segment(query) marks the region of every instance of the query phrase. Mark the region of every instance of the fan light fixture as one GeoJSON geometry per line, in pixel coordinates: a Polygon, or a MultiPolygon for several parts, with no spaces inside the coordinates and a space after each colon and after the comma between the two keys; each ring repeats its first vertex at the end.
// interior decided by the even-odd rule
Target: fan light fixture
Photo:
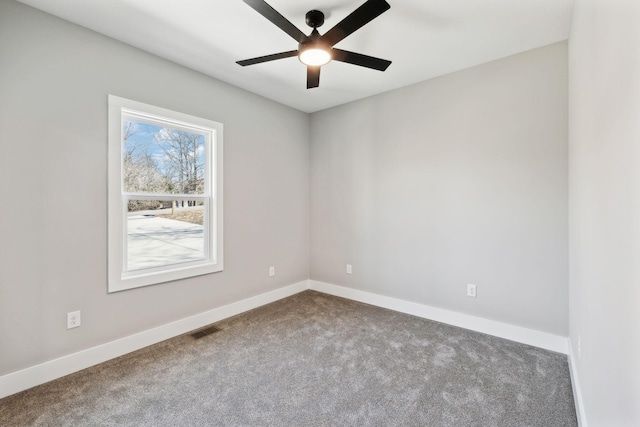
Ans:
{"type": "Polygon", "coordinates": [[[326,64],[332,60],[331,54],[328,50],[315,46],[311,46],[307,48],[302,50],[301,50],[298,56],[300,61],[304,64],[310,66],[321,66],[326,64]]]}

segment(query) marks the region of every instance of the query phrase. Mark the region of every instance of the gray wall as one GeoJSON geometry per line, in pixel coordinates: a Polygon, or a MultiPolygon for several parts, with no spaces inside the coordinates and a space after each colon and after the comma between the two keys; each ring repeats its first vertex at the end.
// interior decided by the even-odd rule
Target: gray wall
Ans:
{"type": "Polygon", "coordinates": [[[570,45],[570,180],[570,335],[588,426],[640,426],[640,283],[640,3],[636,0],[578,0],[575,6],[570,45]],[[578,342],[581,350],[578,357],[578,342]]]}
{"type": "Polygon", "coordinates": [[[12,1],[1,0],[0,7],[0,199],[3,205],[0,211],[0,375],[138,332],[308,278],[309,219],[309,183],[308,116],[12,1]],[[107,93],[222,122],[225,127],[224,183],[225,187],[225,272],[107,295],[107,93]],[[66,311],[82,310],[82,328],[66,331],[66,311]],[[268,278],[268,266],[276,265],[277,277],[268,278]]]}
{"type": "Polygon", "coordinates": [[[560,43],[311,115],[311,279],[318,280],[567,336],[568,332],[567,119],[567,43],[560,43]],[[478,299],[466,297],[466,283],[478,285],[478,299]],[[345,275],[345,264],[353,264],[353,275],[345,275]]]}

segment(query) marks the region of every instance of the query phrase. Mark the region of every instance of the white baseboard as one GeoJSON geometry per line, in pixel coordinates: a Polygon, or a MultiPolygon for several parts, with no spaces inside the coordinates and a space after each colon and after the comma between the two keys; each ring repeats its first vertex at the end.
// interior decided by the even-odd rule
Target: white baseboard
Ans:
{"type": "Polygon", "coordinates": [[[587,427],[586,416],[584,411],[584,407],[582,395],[577,368],[575,356],[573,352],[573,348],[571,344],[571,339],[568,338],[568,350],[569,367],[571,379],[577,418],[579,427],[587,427]]]}
{"type": "Polygon", "coordinates": [[[81,370],[190,331],[295,294],[310,288],[307,280],[301,282],[217,308],[110,342],[100,345],[14,372],[0,377],[0,399],[7,396],[81,370]]]}
{"type": "MultiPolygon", "coordinates": [[[[566,354],[568,353],[567,338],[555,335],[482,318],[358,290],[311,280],[307,280],[275,290],[148,330],[17,371],[0,377],[0,399],[7,396],[81,370],[145,347],[278,300],[309,289],[389,309],[507,339],[566,354]]],[[[581,402],[579,394],[576,402],[581,402]]],[[[583,422],[580,427],[587,427],[583,422]]]]}
{"type": "Polygon", "coordinates": [[[363,291],[311,280],[310,289],[329,294],[373,305],[455,326],[546,349],[564,354],[568,353],[567,337],[560,336],[531,329],[438,308],[363,291]]]}

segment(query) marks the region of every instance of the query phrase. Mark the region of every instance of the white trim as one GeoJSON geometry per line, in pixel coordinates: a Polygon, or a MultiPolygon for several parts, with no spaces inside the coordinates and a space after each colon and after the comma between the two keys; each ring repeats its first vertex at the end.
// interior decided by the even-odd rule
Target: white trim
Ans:
{"type": "Polygon", "coordinates": [[[148,330],[11,373],[0,377],[0,399],[7,396],[81,370],[190,331],[298,293],[309,289],[448,324],[562,353],[569,354],[569,358],[580,427],[586,427],[580,390],[575,371],[575,365],[567,338],[547,333],[451,311],[349,288],[311,280],[305,280],[300,282],[182,319],[148,330]]]}
{"type": "Polygon", "coordinates": [[[81,370],[145,347],[244,312],[295,294],[308,289],[309,285],[307,280],[204,312],[148,330],[68,355],[8,374],[0,377],[0,399],[7,396],[81,370]]]}
{"type": "Polygon", "coordinates": [[[413,315],[483,333],[565,354],[568,352],[567,337],[556,335],[505,323],[416,303],[359,290],[311,280],[310,289],[329,294],[413,315]]]}
{"type": "Polygon", "coordinates": [[[570,336],[568,339],[568,353],[569,367],[576,412],[578,424],[579,427],[587,427],[586,415],[584,411],[584,406],[582,394],[579,379],[577,368],[577,365],[571,342],[570,336]]]}

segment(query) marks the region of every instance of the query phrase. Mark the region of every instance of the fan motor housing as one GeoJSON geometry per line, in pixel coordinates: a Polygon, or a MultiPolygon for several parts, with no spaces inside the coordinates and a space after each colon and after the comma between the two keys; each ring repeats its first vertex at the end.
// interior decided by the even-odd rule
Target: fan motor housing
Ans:
{"type": "Polygon", "coordinates": [[[307,25],[315,29],[323,25],[324,21],[324,16],[323,12],[316,10],[312,10],[308,12],[307,12],[305,16],[305,21],[307,25]]]}

